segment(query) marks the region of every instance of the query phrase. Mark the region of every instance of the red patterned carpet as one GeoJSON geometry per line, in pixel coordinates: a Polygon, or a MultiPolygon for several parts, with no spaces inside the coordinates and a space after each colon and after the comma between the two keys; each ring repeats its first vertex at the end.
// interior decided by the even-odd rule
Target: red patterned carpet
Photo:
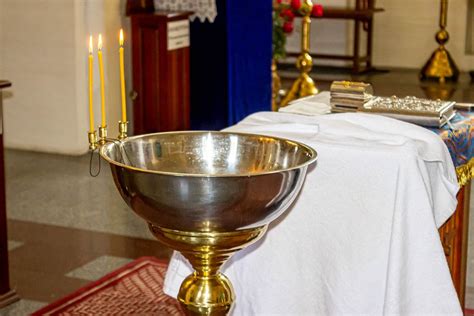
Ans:
{"type": "Polygon", "coordinates": [[[183,315],[177,301],[163,293],[162,287],[167,264],[155,258],[149,257],[142,257],[63,298],[56,301],[37,311],[31,315],[183,315]]]}
{"type": "MultiPolygon", "coordinates": [[[[163,282],[168,264],[153,257],[142,257],[95,281],[71,294],[52,303],[32,314],[33,316],[44,315],[164,315],[179,316],[184,315],[175,299],[168,296],[162,291],[163,282]]],[[[465,309],[464,316],[474,316],[474,310],[465,309]]]]}

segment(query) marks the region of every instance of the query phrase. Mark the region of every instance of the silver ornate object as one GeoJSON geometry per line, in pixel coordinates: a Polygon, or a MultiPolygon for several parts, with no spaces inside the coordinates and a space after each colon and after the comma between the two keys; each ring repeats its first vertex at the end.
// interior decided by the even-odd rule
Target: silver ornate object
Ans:
{"type": "Polygon", "coordinates": [[[427,126],[440,127],[445,124],[455,115],[454,108],[455,102],[451,101],[433,100],[424,99],[411,96],[400,98],[396,96],[392,96],[390,97],[374,97],[364,104],[360,111],[380,114],[396,118],[421,125],[427,126]]]}
{"type": "Polygon", "coordinates": [[[365,109],[377,110],[386,111],[384,110],[395,111],[406,111],[411,113],[415,111],[429,115],[437,116],[441,112],[446,108],[448,108],[452,102],[448,102],[439,100],[433,100],[423,99],[412,96],[407,96],[403,98],[400,98],[396,96],[390,97],[377,97],[371,100],[364,105],[365,109]]]}

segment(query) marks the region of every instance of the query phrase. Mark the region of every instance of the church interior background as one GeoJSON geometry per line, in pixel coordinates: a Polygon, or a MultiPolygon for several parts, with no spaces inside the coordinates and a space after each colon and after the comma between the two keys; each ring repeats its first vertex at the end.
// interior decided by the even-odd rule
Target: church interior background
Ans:
{"type": "MultiPolygon", "coordinates": [[[[266,134],[254,127],[245,117],[257,113],[274,111],[290,117],[305,117],[301,109],[307,109],[309,117],[319,120],[319,133],[324,131],[324,118],[353,113],[320,116],[308,108],[289,110],[295,99],[315,94],[320,102],[336,81],[349,85],[362,81],[371,85],[376,96],[413,97],[458,102],[454,107],[463,116],[439,129],[431,128],[430,133],[447,143],[439,150],[453,154],[453,161],[443,170],[451,170],[461,187],[457,203],[439,200],[443,195],[433,190],[431,206],[442,205],[452,212],[442,220],[436,217],[436,225],[418,222],[399,221],[413,228],[407,237],[434,240],[434,249],[443,249],[442,262],[424,262],[425,269],[437,275],[439,269],[452,277],[448,281],[433,282],[441,294],[454,292],[457,301],[436,302],[432,292],[399,298],[395,305],[380,298],[382,306],[398,306],[394,314],[404,314],[416,300],[430,315],[440,305],[440,314],[459,314],[461,304],[466,315],[474,315],[474,217],[470,217],[470,177],[473,175],[472,112],[474,111],[474,0],[318,0],[311,12],[303,10],[308,1],[199,0],[199,1],[133,1],[133,0],[0,0],[0,112],[5,184],[0,184],[0,201],[6,205],[0,216],[0,315],[26,315],[39,311],[36,315],[71,307],[81,288],[88,291],[104,283],[93,282],[145,258],[156,257],[164,266],[160,276],[163,280],[173,249],[160,244],[149,230],[146,222],[129,210],[112,179],[114,173],[91,145],[89,105],[92,99],[94,126],[100,125],[102,96],[105,101],[108,135],[114,138],[124,131],[118,122],[128,121],[128,136],[177,130],[219,130],[243,123],[251,133],[266,134]],[[422,78],[423,66],[440,44],[434,39],[440,28],[449,32],[449,40],[442,39],[460,75],[448,73],[442,79],[422,78]],[[314,81],[317,90],[305,90],[301,85],[291,99],[286,99],[306,66],[298,67],[304,52],[302,40],[309,39],[307,53],[311,57],[312,67],[305,73],[314,81]],[[282,20],[285,56],[275,56],[275,7],[288,5],[276,13],[282,20]],[[119,29],[124,29],[123,60],[125,90],[121,88],[119,29]],[[96,54],[99,33],[103,41],[103,80],[96,54]],[[92,83],[90,81],[89,36],[93,39],[92,83]],[[312,22],[305,32],[303,22],[306,13],[312,22]],[[172,34],[171,26],[185,26],[172,34]],[[426,235],[412,236],[416,231],[427,231],[426,235]]],[[[374,171],[373,176],[359,176],[359,183],[353,183],[343,175],[351,171],[343,170],[332,178],[339,180],[319,185],[327,188],[324,194],[345,195],[340,191],[345,186],[358,187],[367,202],[352,201],[363,217],[372,217],[370,194],[365,183],[376,183],[378,177],[397,177],[388,171],[374,171]]],[[[352,312],[324,291],[310,309],[292,313],[290,308],[281,314],[380,314],[353,306],[352,312]]],[[[378,127],[371,130],[370,123],[360,130],[335,131],[329,142],[342,135],[365,135],[364,147],[380,140],[378,127]]],[[[163,309],[162,314],[182,314],[174,298],[151,295],[150,302],[163,309]]],[[[296,131],[309,122],[286,122],[286,117],[276,125],[276,136],[294,135],[306,139],[296,131]]],[[[364,245],[354,245],[354,254],[333,241],[334,258],[356,258],[364,245]]],[[[318,265],[317,273],[329,270],[334,261],[315,264],[308,254],[300,263],[302,266],[318,265]]],[[[324,168],[325,149],[328,143],[313,146],[318,153],[316,169],[324,168]]],[[[264,314],[265,299],[255,310],[235,307],[234,314],[264,314]]],[[[239,290],[248,280],[236,282],[232,267],[227,270],[236,290],[238,307],[239,290]]],[[[407,288],[417,287],[429,277],[407,277],[407,288]]],[[[131,294],[121,301],[124,315],[137,297],[131,294]]],[[[334,234],[328,227],[349,227],[334,217],[326,227],[330,236],[334,234]]],[[[295,203],[304,203],[304,190],[311,187],[310,170],[301,195],[295,203]]],[[[354,163],[378,169],[377,163],[370,164],[372,158],[354,163]]],[[[262,240],[265,244],[275,237],[277,231],[270,230],[262,240]]],[[[317,245],[289,234],[296,244],[317,245]]],[[[98,310],[105,311],[103,298],[83,304],[100,304],[98,310]]],[[[405,138],[421,131],[407,125],[405,138]]],[[[306,285],[284,280],[286,287],[295,286],[299,289],[306,285]]],[[[324,261],[323,247],[314,256],[324,261]]],[[[393,127],[387,118],[387,126],[382,126],[379,133],[393,127]]],[[[427,252],[419,248],[412,250],[421,257],[427,252]]],[[[423,185],[437,187],[439,178],[423,185]]],[[[337,157],[351,151],[338,148],[337,157]]],[[[373,225],[365,218],[358,226],[373,225]]],[[[424,146],[421,156],[432,152],[424,146]]],[[[316,284],[324,277],[314,276],[316,284]]],[[[358,296],[351,292],[345,298],[358,296]]],[[[303,295],[301,301],[312,301],[303,295]]],[[[410,259],[408,265],[419,259],[410,259]]]]}

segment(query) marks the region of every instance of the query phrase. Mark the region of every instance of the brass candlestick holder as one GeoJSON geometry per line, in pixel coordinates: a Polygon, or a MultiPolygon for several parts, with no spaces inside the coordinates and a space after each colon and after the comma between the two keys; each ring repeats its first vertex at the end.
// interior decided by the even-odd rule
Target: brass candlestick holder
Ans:
{"type": "Polygon", "coordinates": [[[98,148],[98,146],[97,131],[95,130],[91,132],[88,132],[89,148],[90,150],[94,150],[98,148]]]}
{"type": "Polygon", "coordinates": [[[446,29],[447,23],[448,0],[441,0],[440,11],[440,18],[439,23],[440,29],[436,34],[435,38],[439,46],[433,53],[420,72],[420,80],[435,80],[441,83],[448,81],[457,81],[459,75],[459,71],[453,59],[446,48],[445,45],[449,39],[449,34],[446,29]]]}
{"type": "Polygon", "coordinates": [[[291,88],[281,102],[280,107],[288,105],[292,100],[316,94],[318,93],[318,89],[309,74],[312,68],[312,58],[309,52],[310,46],[310,34],[311,14],[313,5],[312,0],[303,0],[301,6],[300,11],[303,16],[302,21],[301,46],[301,53],[297,59],[296,63],[296,67],[300,70],[300,74],[297,80],[293,84],[291,88]]]}
{"type": "Polygon", "coordinates": [[[117,139],[109,138],[107,131],[107,125],[98,127],[99,135],[97,135],[97,131],[88,132],[89,149],[93,151],[104,145],[109,142],[113,142],[117,140],[125,140],[128,136],[128,121],[125,122],[119,121],[119,134],[117,139]]]}
{"type": "Polygon", "coordinates": [[[124,140],[128,135],[128,121],[119,121],[119,132],[118,139],[120,140],[124,140]]]}
{"type": "Polygon", "coordinates": [[[99,129],[99,145],[104,145],[107,141],[107,125],[103,126],[99,126],[98,131],[99,129]]]}

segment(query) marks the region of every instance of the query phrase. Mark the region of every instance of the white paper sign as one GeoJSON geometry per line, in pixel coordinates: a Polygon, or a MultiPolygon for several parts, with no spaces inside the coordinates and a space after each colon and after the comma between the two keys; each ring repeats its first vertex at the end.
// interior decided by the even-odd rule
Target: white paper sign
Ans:
{"type": "Polygon", "coordinates": [[[189,20],[185,20],[170,22],[168,22],[167,29],[168,27],[167,36],[167,50],[173,50],[189,46],[190,42],[189,36],[190,32],[189,27],[189,20]]]}

